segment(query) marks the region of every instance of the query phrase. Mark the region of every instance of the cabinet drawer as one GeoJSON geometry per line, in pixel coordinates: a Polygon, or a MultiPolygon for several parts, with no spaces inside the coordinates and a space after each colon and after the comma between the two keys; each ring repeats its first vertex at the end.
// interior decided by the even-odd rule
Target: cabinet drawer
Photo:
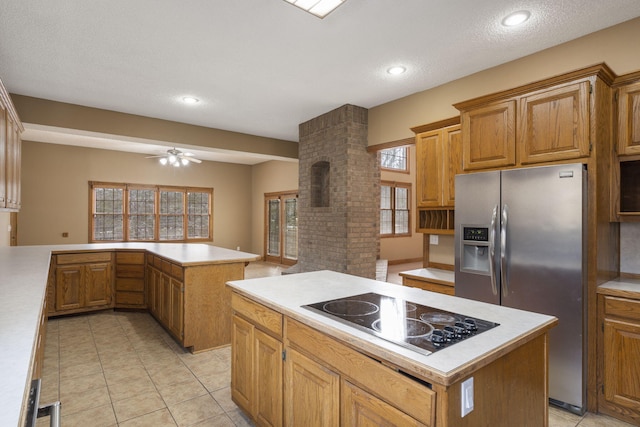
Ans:
{"type": "Polygon", "coordinates": [[[179,265],[175,264],[171,264],[171,276],[172,276],[180,281],[184,280],[183,268],[179,265]]]}
{"type": "Polygon", "coordinates": [[[153,266],[160,270],[162,269],[162,264],[163,260],[159,257],[158,256],[154,256],[153,261],[153,266]]]}
{"type": "Polygon", "coordinates": [[[413,380],[367,356],[314,329],[289,318],[285,318],[286,324],[287,338],[291,345],[304,350],[310,356],[316,358],[331,369],[335,370],[362,386],[369,392],[428,426],[434,426],[436,403],[436,393],[425,385],[413,380]]]}
{"type": "Polygon", "coordinates": [[[116,292],[116,304],[129,305],[144,305],[145,301],[144,300],[144,294],[139,292],[116,292]]]}
{"type": "Polygon", "coordinates": [[[144,291],[145,286],[144,285],[144,279],[128,278],[116,278],[116,291],[137,291],[141,292],[144,291]]]}
{"type": "Polygon", "coordinates": [[[58,254],[57,257],[57,261],[56,261],[58,265],[67,264],[86,263],[101,262],[111,262],[111,252],[96,252],[94,253],[78,253],[58,254]]]}
{"type": "Polygon", "coordinates": [[[406,286],[413,287],[429,291],[434,292],[442,293],[448,295],[455,295],[454,286],[448,285],[432,282],[419,280],[406,277],[403,277],[403,285],[406,286]]]}
{"type": "Polygon", "coordinates": [[[604,305],[605,314],[636,320],[640,320],[640,300],[634,300],[609,296],[605,296],[604,305]]]}
{"type": "Polygon", "coordinates": [[[282,315],[258,303],[252,301],[234,292],[232,295],[232,309],[236,312],[249,319],[258,326],[269,331],[278,337],[282,337],[282,315]]]}
{"type": "Polygon", "coordinates": [[[144,264],[145,256],[144,252],[116,252],[116,264],[144,264]]]}
{"type": "Polygon", "coordinates": [[[116,276],[123,278],[144,278],[144,265],[120,264],[116,264],[116,276]]]}

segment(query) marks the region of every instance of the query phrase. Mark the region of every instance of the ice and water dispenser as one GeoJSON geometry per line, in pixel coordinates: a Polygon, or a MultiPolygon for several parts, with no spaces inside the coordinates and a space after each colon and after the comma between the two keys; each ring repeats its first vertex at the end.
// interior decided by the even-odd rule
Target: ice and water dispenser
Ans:
{"type": "Polygon", "coordinates": [[[460,270],[465,272],[486,275],[490,275],[490,257],[489,226],[472,226],[462,225],[461,260],[460,259],[461,266],[460,270]]]}

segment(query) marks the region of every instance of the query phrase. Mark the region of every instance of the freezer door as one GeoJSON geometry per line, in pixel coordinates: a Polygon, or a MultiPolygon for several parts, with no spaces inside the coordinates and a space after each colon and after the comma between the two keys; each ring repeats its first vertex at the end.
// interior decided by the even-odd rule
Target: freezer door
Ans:
{"type": "Polygon", "coordinates": [[[501,253],[502,305],[555,316],[559,319],[559,325],[551,330],[549,347],[550,365],[550,398],[581,408],[584,408],[584,382],[585,378],[583,346],[585,338],[583,330],[585,303],[583,268],[584,242],[583,228],[586,197],[585,189],[586,173],[582,164],[576,164],[502,171],[501,245],[507,249],[501,253]]]}
{"type": "Polygon", "coordinates": [[[499,234],[497,217],[493,219],[493,212],[498,212],[500,203],[500,172],[484,172],[461,175],[456,175],[455,216],[455,295],[461,297],[500,305],[499,283],[497,273],[499,253],[498,238],[499,234]],[[487,237],[486,242],[481,232],[478,241],[473,241],[473,236],[468,235],[466,241],[464,231],[465,227],[469,230],[487,230],[487,237]]]}

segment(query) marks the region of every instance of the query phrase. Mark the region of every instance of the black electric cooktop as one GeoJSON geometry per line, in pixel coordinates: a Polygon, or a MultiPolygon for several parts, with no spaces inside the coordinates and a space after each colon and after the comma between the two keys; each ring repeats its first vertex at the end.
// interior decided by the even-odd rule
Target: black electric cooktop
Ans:
{"type": "Polygon", "coordinates": [[[498,326],[499,324],[468,316],[418,304],[393,297],[372,293],[367,293],[358,295],[301,306],[389,341],[427,355],[498,326]]]}

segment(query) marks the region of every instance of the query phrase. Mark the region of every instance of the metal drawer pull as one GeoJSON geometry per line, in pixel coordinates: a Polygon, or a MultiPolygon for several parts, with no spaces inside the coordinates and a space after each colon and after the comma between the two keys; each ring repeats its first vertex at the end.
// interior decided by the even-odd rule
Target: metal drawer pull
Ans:
{"type": "Polygon", "coordinates": [[[46,405],[38,407],[37,419],[38,418],[50,416],[50,427],[60,427],[60,416],[61,402],[57,400],[56,402],[46,405]]]}

